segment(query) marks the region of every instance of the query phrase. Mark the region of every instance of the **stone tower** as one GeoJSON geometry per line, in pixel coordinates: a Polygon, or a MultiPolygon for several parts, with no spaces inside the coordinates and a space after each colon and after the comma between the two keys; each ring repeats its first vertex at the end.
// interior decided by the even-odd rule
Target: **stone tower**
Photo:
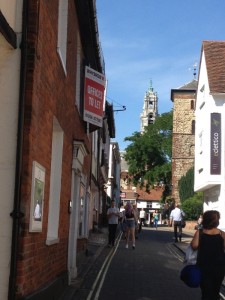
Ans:
{"type": "Polygon", "coordinates": [[[158,97],[156,92],[154,92],[152,85],[152,81],[150,81],[150,85],[148,91],[145,93],[144,100],[143,110],[140,116],[141,122],[141,133],[143,133],[145,128],[146,127],[150,124],[153,124],[158,114],[158,97]]]}
{"type": "Polygon", "coordinates": [[[190,82],[176,89],[171,89],[171,99],[174,103],[173,108],[173,129],[172,152],[172,196],[176,202],[180,202],[178,186],[178,182],[182,176],[186,174],[189,169],[194,166],[194,162],[195,124],[195,117],[194,113],[195,107],[195,99],[197,88],[197,80],[195,79],[190,82]]]}

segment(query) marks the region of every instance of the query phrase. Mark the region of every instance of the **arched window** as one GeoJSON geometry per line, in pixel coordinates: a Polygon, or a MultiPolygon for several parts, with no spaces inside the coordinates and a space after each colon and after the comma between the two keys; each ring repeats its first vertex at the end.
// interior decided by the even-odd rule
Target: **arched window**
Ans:
{"type": "Polygon", "coordinates": [[[189,153],[190,157],[193,157],[194,156],[195,146],[193,145],[191,145],[189,149],[189,153]]]}
{"type": "Polygon", "coordinates": [[[150,113],[148,116],[148,125],[151,124],[155,123],[154,122],[154,117],[153,113],[150,113]]]}

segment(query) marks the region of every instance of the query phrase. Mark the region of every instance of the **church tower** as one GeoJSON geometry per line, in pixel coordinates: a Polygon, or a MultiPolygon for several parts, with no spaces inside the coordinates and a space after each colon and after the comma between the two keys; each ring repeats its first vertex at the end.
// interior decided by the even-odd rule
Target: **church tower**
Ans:
{"type": "Polygon", "coordinates": [[[192,81],[178,88],[171,90],[171,99],[173,103],[173,126],[172,149],[172,196],[176,202],[180,202],[179,191],[178,183],[182,176],[185,175],[188,170],[194,166],[195,133],[195,101],[197,86],[197,81],[195,78],[192,81]]]}
{"type": "Polygon", "coordinates": [[[152,81],[150,81],[150,86],[147,92],[145,93],[144,100],[143,110],[140,116],[141,122],[141,133],[143,133],[146,127],[149,125],[154,123],[156,118],[158,114],[158,99],[157,92],[154,92],[154,90],[152,86],[152,81]]]}

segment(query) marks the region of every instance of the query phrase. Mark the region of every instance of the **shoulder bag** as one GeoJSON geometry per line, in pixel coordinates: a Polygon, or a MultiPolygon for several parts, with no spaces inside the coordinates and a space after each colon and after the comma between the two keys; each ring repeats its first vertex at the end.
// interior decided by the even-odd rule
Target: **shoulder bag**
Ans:
{"type": "Polygon", "coordinates": [[[200,246],[200,238],[201,230],[199,230],[199,245],[197,250],[192,249],[191,245],[189,245],[186,251],[184,261],[185,265],[181,271],[180,275],[180,279],[188,286],[192,288],[196,288],[199,287],[201,279],[201,271],[197,263],[200,246]]]}
{"type": "Polygon", "coordinates": [[[184,216],[182,216],[181,223],[181,227],[184,228],[185,228],[186,224],[186,222],[184,216]]]}

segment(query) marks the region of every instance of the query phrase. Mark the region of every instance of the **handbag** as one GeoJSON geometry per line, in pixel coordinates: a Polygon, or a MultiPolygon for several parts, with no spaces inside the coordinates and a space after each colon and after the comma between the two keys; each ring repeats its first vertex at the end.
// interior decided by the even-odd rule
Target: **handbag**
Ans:
{"type": "Polygon", "coordinates": [[[186,222],[184,218],[185,217],[182,217],[181,222],[181,227],[184,228],[185,228],[186,224],[186,222]]]}
{"type": "MultiPolygon", "coordinates": [[[[201,270],[197,264],[198,256],[199,251],[192,248],[191,245],[189,245],[185,253],[185,257],[184,261],[185,265],[181,271],[180,274],[180,279],[188,286],[192,288],[196,288],[199,287],[201,280],[201,270]]],[[[201,231],[200,229],[199,233],[199,237],[200,237],[201,231]]],[[[200,246],[200,241],[199,243],[199,245],[198,250],[200,246]]]]}
{"type": "Polygon", "coordinates": [[[201,271],[197,264],[190,264],[188,265],[186,265],[181,271],[180,275],[180,279],[188,286],[192,288],[196,288],[199,287],[201,279],[201,271]]]}
{"type": "Polygon", "coordinates": [[[186,250],[185,254],[184,263],[186,265],[193,265],[197,263],[197,260],[198,250],[194,250],[191,246],[192,245],[189,245],[186,250]]]}

